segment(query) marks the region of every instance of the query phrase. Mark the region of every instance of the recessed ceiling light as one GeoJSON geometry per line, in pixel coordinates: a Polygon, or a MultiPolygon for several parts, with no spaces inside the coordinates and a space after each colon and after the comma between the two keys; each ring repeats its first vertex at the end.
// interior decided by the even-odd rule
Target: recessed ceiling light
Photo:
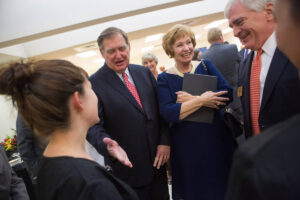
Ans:
{"type": "Polygon", "coordinates": [[[88,51],[76,54],[78,57],[85,58],[97,55],[97,53],[95,51],[91,50],[89,51],[88,51]]]}
{"type": "Polygon", "coordinates": [[[95,63],[104,63],[106,61],[102,58],[98,59],[92,61],[95,63]]]}
{"type": "Polygon", "coordinates": [[[218,20],[211,23],[204,27],[204,29],[208,29],[212,28],[217,27],[226,22],[227,22],[227,19],[221,19],[223,20],[218,20]]]}
{"type": "Polygon", "coordinates": [[[149,46],[141,49],[141,52],[144,52],[152,50],[154,48],[153,44],[152,46],[149,46]]]}
{"type": "Polygon", "coordinates": [[[158,40],[162,37],[163,33],[158,33],[160,34],[157,34],[146,37],[145,42],[146,43],[158,40]]]}

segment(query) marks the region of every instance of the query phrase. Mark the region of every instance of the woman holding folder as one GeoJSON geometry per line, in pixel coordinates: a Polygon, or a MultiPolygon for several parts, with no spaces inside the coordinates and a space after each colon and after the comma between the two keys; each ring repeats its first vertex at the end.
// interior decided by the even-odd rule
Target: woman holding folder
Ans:
{"type": "MultiPolygon", "coordinates": [[[[232,99],[232,89],[222,76],[209,60],[200,61],[192,61],[196,43],[194,34],[187,26],[181,25],[175,25],[163,36],[163,47],[167,55],[175,60],[175,64],[157,77],[159,106],[161,114],[165,120],[171,123],[171,155],[173,195],[173,199],[179,199],[192,200],[196,199],[207,200],[223,200],[233,152],[236,147],[236,142],[231,136],[224,124],[220,108],[228,104],[232,99]],[[217,77],[217,87],[216,91],[207,91],[199,95],[192,95],[186,92],[182,91],[183,77],[185,73],[209,75],[217,77]],[[189,116],[196,111],[208,108],[213,108],[213,117],[210,123],[190,121],[189,116]]],[[[206,85],[194,85],[194,87],[206,87],[206,85]]]]}

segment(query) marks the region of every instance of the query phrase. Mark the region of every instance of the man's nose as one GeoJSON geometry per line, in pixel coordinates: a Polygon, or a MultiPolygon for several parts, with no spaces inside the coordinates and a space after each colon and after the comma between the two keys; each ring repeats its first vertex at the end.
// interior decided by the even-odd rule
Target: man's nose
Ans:
{"type": "Polygon", "coordinates": [[[234,37],[238,37],[241,30],[240,29],[240,28],[234,26],[233,29],[233,31],[234,37]]]}
{"type": "Polygon", "coordinates": [[[121,52],[118,50],[116,50],[115,55],[116,59],[117,58],[123,57],[121,55],[121,52]]]}

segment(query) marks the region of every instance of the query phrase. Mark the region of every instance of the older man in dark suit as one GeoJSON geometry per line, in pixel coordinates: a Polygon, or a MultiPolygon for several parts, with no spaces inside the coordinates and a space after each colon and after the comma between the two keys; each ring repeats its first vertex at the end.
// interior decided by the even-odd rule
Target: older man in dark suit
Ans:
{"type": "MultiPolygon", "coordinates": [[[[270,128],[258,135],[250,139],[238,149],[233,162],[227,194],[227,200],[283,200],[296,200],[300,199],[300,175],[299,171],[300,167],[300,148],[299,144],[300,140],[300,113],[298,109],[297,114],[285,121],[270,128]]],[[[275,13],[277,20],[276,33],[276,37],[279,47],[295,65],[298,69],[300,78],[300,52],[299,48],[300,42],[300,16],[299,12],[300,6],[299,0],[277,0],[276,5],[275,13]]],[[[291,83],[290,87],[295,87],[295,93],[300,93],[299,88],[297,86],[298,82],[291,83]]]]}
{"type": "Polygon", "coordinates": [[[252,50],[251,54],[244,60],[241,63],[239,67],[238,88],[238,95],[241,99],[244,116],[245,132],[247,138],[260,132],[286,119],[300,111],[300,92],[300,81],[298,77],[298,72],[294,66],[289,60],[277,47],[275,36],[275,28],[276,24],[273,16],[274,0],[256,0],[252,1],[234,0],[230,0],[227,5],[225,11],[225,15],[229,20],[229,26],[233,28],[234,35],[240,39],[245,48],[252,50]]]}
{"type": "Polygon", "coordinates": [[[157,102],[156,82],[150,70],[142,66],[129,64],[130,45],[126,33],[117,28],[111,27],[103,31],[98,38],[98,43],[101,53],[105,60],[105,64],[94,74],[90,78],[93,89],[98,97],[100,122],[90,129],[88,135],[88,139],[102,154],[106,155],[106,150],[103,145],[102,139],[106,137],[110,137],[117,141],[126,152],[133,165],[133,168],[129,168],[115,161],[106,158],[106,160],[112,168],[115,175],[123,180],[132,186],[142,200],[145,199],[169,199],[166,172],[164,165],[169,158],[170,149],[169,144],[169,135],[168,126],[160,119],[157,102]]]}

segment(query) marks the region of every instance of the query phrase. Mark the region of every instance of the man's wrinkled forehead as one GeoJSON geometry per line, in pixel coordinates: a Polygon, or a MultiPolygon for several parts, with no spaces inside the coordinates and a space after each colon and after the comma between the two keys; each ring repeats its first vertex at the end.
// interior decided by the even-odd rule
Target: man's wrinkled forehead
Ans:
{"type": "Polygon", "coordinates": [[[247,20],[247,14],[252,11],[251,10],[245,7],[241,2],[237,1],[238,2],[234,3],[229,11],[228,22],[229,20],[229,27],[233,28],[233,26],[240,25],[246,18],[247,20]]]}

